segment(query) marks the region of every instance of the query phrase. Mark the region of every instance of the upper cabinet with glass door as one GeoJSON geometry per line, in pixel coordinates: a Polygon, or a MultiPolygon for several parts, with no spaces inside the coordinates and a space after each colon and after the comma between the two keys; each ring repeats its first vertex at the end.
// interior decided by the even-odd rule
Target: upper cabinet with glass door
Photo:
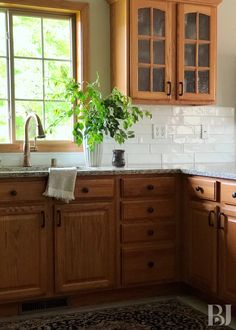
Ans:
{"type": "Polygon", "coordinates": [[[171,46],[170,48],[171,32],[170,28],[171,20],[171,12],[169,11],[167,2],[159,1],[154,1],[138,0],[136,1],[131,1],[131,44],[130,48],[131,64],[131,76],[130,78],[131,96],[135,98],[150,99],[166,100],[170,99],[171,95],[171,46]]]}
{"type": "Polygon", "coordinates": [[[215,101],[215,85],[216,79],[215,75],[216,69],[216,8],[212,7],[194,5],[178,4],[178,37],[178,65],[177,69],[178,75],[178,99],[188,101],[215,101]]]}
{"type": "Polygon", "coordinates": [[[107,0],[111,6],[111,53],[112,75],[112,87],[117,87],[132,97],[134,101],[143,103],[170,104],[211,104],[215,102],[216,69],[216,38],[217,30],[216,19],[217,7],[222,0],[107,0]]]}

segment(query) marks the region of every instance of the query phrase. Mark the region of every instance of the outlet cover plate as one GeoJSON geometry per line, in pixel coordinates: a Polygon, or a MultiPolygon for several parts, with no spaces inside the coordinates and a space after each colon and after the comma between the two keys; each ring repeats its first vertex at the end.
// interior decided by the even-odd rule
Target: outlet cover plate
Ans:
{"type": "Polygon", "coordinates": [[[154,124],[153,127],[153,139],[166,139],[167,137],[167,126],[165,125],[158,125],[154,124]]]}

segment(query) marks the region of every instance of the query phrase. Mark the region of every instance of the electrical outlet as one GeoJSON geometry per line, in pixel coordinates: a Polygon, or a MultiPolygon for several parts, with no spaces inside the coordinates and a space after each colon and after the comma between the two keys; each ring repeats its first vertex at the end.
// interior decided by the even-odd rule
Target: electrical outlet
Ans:
{"type": "Polygon", "coordinates": [[[202,124],[201,127],[201,139],[207,139],[209,135],[209,130],[208,125],[204,124],[202,124]]]}
{"type": "Polygon", "coordinates": [[[153,139],[166,139],[167,135],[167,129],[166,125],[153,125],[153,139]]]}

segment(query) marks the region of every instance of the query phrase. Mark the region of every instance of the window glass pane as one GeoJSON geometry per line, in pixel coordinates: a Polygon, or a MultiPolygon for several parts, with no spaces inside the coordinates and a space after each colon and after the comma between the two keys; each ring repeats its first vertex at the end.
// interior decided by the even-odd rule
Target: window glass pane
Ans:
{"type": "Polygon", "coordinates": [[[138,43],[138,59],[139,63],[150,63],[150,41],[148,40],[139,40],[138,43]]]}
{"type": "MultiPolygon", "coordinates": [[[[16,140],[23,140],[24,138],[24,125],[27,115],[32,111],[38,114],[43,124],[43,102],[37,101],[16,101],[15,104],[15,109],[16,117],[15,115],[16,127],[16,140]]],[[[30,122],[29,135],[30,139],[33,139],[35,136],[36,129],[34,120],[31,120],[30,122]]]]}
{"type": "Polygon", "coordinates": [[[8,106],[7,101],[0,100],[0,143],[9,143],[10,141],[9,127],[9,123],[8,106]]]}
{"type": "Polygon", "coordinates": [[[165,41],[154,41],[153,45],[154,59],[154,64],[165,64],[165,41]]]}
{"type": "Polygon", "coordinates": [[[199,93],[204,94],[208,94],[209,92],[209,71],[199,71],[199,72],[198,76],[199,74],[198,85],[199,93]]]}
{"type": "Polygon", "coordinates": [[[5,58],[0,58],[0,98],[5,98],[5,100],[8,96],[7,93],[8,95],[7,89],[8,91],[7,80],[7,63],[5,58]]]}
{"type": "Polygon", "coordinates": [[[164,37],[165,35],[165,12],[157,9],[153,9],[153,31],[154,35],[164,37]]]}
{"type": "Polygon", "coordinates": [[[196,66],[196,45],[194,44],[185,44],[185,66],[196,66]]]}
{"type": "Polygon", "coordinates": [[[41,60],[21,59],[15,59],[15,97],[19,99],[42,99],[43,96],[42,62],[41,60]]]}
{"type": "Polygon", "coordinates": [[[164,92],[165,90],[165,69],[163,68],[159,68],[161,69],[154,69],[153,72],[153,91],[156,92],[164,92]]]}
{"type": "Polygon", "coordinates": [[[199,61],[198,65],[201,67],[209,67],[209,45],[207,44],[200,44],[199,47],[199,57],[198,61],[199,61]]]}
{"type": "Polygon", "coordinates": [[[199,39],[202,40],[210,40],[210,17],[208,15],[200,14],[199,15],[199,39]]]}
{"type": "Polygon", "coordinates": [[[0,56],[6,56],[6,17],[5,13],[0,12],[0,56]]]}
{"type": "Polygon", "coordinates": [[[185,39],[192,39],[196,40],[197,39],[197,35],[196,20],[197,16],[196,13],[190,13],[185,15],[185,39]]]}
{"type": "Polygon", "coordinates": [[[138,90],[141,91],[150,91],[150,69],[148,68],[139,68],[138,73],[138,90]]]}
{"type": "Polygon", "coordinates": [[[49,19],[43,18],[44,40],[44,57],[48,58],[61,59],[70,59],[71,55],[70,32],[70,19],[64,20],[60,19],[49,19]]]}
{"type": "Polygon", "coordinates": [[[184,86],[184,92],[187,93],[195,93],[196,91],[196,86],[195,71],[185,71],[184,86]]]}
{"type": "MultiPolygon", "coordinates": [[[[51,134],[48,130],[47,133],[47,140],[68,140],[72,141],[73,140],[72,136],[73,124],[73,118],[71,117],[72,118],[67,118],[60,122],[53,131],[51,134]]],[[[45,105],[45,113],[46,129],[48,128],[50,124],[51,124],[64,112],[69,110],[70,109],[70,105],[64,102],[46,102],[45,105]]]]}
{"type": "Polygon", "coordinates": [[[14,54],[15,56],[34,57],[42,57],[42,52],[41,29],[41,18],[37,17],[21,16],[13,16],[13,34],[14,54]]]}
{"type": "Polygon", "coordinates": [[[150,24],[151,26],[151,13],[150,8],[141,8],[143,9],[138,9],[138,34],[141,35],[150,35],[151,31],[150,24]]]}
{"type": "Polygon", "coordinates": [[[45,61],[45,95],[47,99],[62,99],[61,94],[63,90],[64,86],[62,82],[61,84],[63,78],[63,74],[67,74],[67,77],[71,75],[70,63],[66,62],[56,61],[45,61]]]}

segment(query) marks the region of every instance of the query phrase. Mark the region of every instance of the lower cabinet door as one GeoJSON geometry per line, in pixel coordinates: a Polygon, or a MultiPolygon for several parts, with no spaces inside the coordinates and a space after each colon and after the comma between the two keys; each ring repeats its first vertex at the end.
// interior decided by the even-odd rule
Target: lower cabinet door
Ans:
{"type": "Polygon", "coordinates": [[[57,293],[66,293],[89,289],[109,288],[114,286],[116,258],[116,226],[114,212],[114,205],[111,203],[100,202],[96,203],[89,203],[68,205],[57,205],[55,209],[55,232],[55,284],[57,293]]]}
{"type": "Polygon", "coordinates": [[[236,206],[228,206],[221,209],[221,214],[219,224],[219,295],[225,302],[230,303],[236,304],[236,206]]]}
{"type": "Polygon", "coordinates": [[[0,301],[5,300],[39,297],[45,295],[47,290],[47,268],[48,264],[47,251],[47,243],[48,221],[46,209],[44,206],[10,206],[6,207],[0,207],[0,301]]]}
{"type": "Polygon", "coordinates": [[[187,224],[188,250],[188,278],[189,284],[198,289],[215,294],[217,290],[217,232],[216,209],[216,204],[212,202],[191,202],[189,205],[189,212],[187,224]]]}
{"type": "Polygon", "coordinates": [[[177,276],[177,268],[176,253],[176,249],[174,244],[170,243],[171,244],[147,246],[135,247],[123,247],[122,252],[122,285],[126,286],[138,284],[142,284],[156,282],[172,282],[176,280],[177,276]]]}

